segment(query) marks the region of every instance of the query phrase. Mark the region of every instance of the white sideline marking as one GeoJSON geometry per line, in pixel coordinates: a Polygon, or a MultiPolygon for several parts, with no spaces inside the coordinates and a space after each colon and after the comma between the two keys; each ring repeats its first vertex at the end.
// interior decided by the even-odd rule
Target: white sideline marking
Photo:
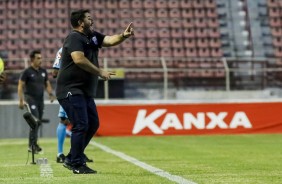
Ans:
{"type": "Polygon", "coordinates": [[[51,164],[41,164],[40,167],[40,177],[53,177],[53,171],[50,165],[51,164]]]}
{"type": "Polygon", "coordinates": [[[99,143],[92,141],[91,140],[90,144],[99,148],[106,152],[110,153],[120,158],[138,166],[152,173],[168,179],[175,182],[179,184],[196,184],[195,182],[191,181],[176,175],[173,175],[165,171],[147,164],[138,160],[123,153],[118,151],[113,150],[110,148],[99,143]]]}

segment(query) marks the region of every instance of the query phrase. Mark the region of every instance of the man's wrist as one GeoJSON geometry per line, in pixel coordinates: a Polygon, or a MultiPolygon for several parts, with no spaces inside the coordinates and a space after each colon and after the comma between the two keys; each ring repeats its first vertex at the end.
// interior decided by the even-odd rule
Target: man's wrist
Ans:
{"type": "Polygon", "coordinates": [[[127,38],[130,36],[125,36],[123,32],[122,34],[122,38],[126,39],[127,38]]]}

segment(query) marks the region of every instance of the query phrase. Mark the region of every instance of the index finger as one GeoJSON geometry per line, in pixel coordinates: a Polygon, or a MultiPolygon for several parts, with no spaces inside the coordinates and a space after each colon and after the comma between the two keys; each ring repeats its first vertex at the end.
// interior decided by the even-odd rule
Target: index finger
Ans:
{"type": "Polygon", "coordinates": [[[129,30],[131,27],[133,23],[132,21],[127,27],[126,30],[129,30]]]}

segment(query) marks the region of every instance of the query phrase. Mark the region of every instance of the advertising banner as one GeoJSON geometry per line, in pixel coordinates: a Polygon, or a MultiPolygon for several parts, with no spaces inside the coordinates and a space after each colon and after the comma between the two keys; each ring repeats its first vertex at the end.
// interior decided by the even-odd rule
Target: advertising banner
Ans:
{"type": "Polygon", "coordinates": [[[242,134],[257,133],[282,133],[282,102],[262,102],[260,103],[237,103],[193,104],[151,104],[107,105],[98,105],[98,110],[100,118],[100,127],[97,134],[99,136],[128,136],[151,135],[192,135],[215,134],[242,134]]]}

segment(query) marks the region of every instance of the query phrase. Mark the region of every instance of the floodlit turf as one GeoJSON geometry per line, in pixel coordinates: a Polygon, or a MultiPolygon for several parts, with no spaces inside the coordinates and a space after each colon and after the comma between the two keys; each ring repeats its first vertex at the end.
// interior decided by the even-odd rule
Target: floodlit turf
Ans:
{"type": "MultiPolygon", "coordinates": [[[[275,135],[236,135],[232,136],[228,135],[212,136],[167,136],[145,137],[96,137],[93,140],[112,149],[126,154],[150,165],[199,184],[282,184],[282,135],[277,134],[275,135]]],[[[56,150],[56,139],[40,139],[40,144],[44,150],[44,154],[35,155],[35,158],[48,158],[50,166],[53,171],[53,177],[40,176],[40,165],[30,165],[31,155],[26,166],[27,155],[27,139],[0,139],[0,183],[11,184],[15,183],[26,184],[36,184],[40,183],[53,184],[89,183],[102,184],[129,184],[138,183],[142,184],[175,183],[167,179],[149,172],[112,154],[105,152],[99,148],[89,145],[86,151],[88,157],[94,159],[95,163],[88,164],[88,166],[97,170],[99,174],[93,175],[75,175],[60,164],[55,162],[56,150]]],[[[69,149],[69,140],[67,138],[65,152],[69,149]]]]}

